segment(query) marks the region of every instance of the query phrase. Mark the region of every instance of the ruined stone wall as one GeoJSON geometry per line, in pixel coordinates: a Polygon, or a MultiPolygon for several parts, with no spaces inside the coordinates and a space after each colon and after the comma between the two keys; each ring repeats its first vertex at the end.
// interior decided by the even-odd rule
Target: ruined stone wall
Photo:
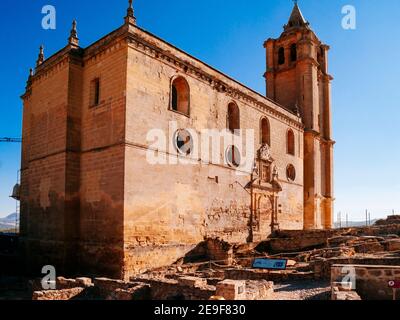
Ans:
{"type": "Polygon", "coordinates": [[[58,300],[56,301],[71,300],[75,299],[86,289],[79,287],[77,288],[66,289],[60,290],[38,291],[34,292],[32,296],[32,300],[45,301],[58,300]]]}
{"type": "Polygon", "coordinates": [[[214,286],[207,285],[205,279],[198,279],[199,284],[192,283],[188,283],[179,279],[180,280],[162,279],[147,279],[145,280],[140,280],[145,283],[150,284],[151,288],[151,299],[154,300],[209,300],[210,297],[215,294],[216,290],[214,286]]]}
{"type": "Polygon", "coordinates": [[[276,282],[294,281],[301,280],[313,280],[314,276],[312,272],[304,272],[293,270],[282,270],[274,271],[258,269],[225,269],[225,279],[244,280],[266,280],[276,282]]]}
{"type": "MultiPolygon", "coordinates": [[[[344,277],[348,274],[349,267],[353,267],[355,270],[356,287],[351,288],[358,293],[363,300],[393,300],[393,289],[389,287],[389,281],[396,281],[400,275],[400,266],[374,265],[333,265],[331,269],[331,282],[342,282],[344,277]],[[345,267],[347,271],[342,271],[345,267]]],[[[400,300],[399,294],[397,292],[397,300],[400,300]]]]}

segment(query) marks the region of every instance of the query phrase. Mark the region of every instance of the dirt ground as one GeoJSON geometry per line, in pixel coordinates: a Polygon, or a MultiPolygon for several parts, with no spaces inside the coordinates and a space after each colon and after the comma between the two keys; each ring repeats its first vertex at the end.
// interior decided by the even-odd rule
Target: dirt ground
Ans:
{"type": "Polygon", "coordinates": [[[273,300],[330,300],[331,289],[329,281],[308,281],[294,281],[283,283],[278,283],[274,285],[274,291],[273,300]]]}

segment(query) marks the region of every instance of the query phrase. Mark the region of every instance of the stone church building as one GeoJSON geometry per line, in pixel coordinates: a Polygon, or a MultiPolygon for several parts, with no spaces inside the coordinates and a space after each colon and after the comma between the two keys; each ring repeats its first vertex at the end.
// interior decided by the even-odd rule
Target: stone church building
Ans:
{"type": "Polygon", "coordinates": [[[240,243],[265,239],[276,229],[320,229],[332,227],[333,207],[333,146],[331,120],[331,77],[328,72],[328,47],[318,39],[296,4],[280,38],[265,40],[266,60],[266,96],[262,95],[136,25],[132,1],[130,2],[125,21],[121,27],[85,48],[80,47],[75,21],[66,46],[46,60],[41,46],[35,70],[31,70],[24,95],[21,194],[21,238],[28,270],[38,273],[44,265],[55,265],[58,274],[94,274],[122,278],[156,267],[168,265],[185,256],[206,238],[219,238],[229,242],[240,243]],[[181,149],[192,139],[190,134],[181,139],[189,127],[197,133],[204,129],[224,130],[234,135],[240,129],[254,129],[254,166],[247,172],[238,173],[238,164],[243,156],[234,144],[226,149],[221,146],[218,154],[223,161],[206,160],[181,149]],[[157,128],[169,133],[171,122],[176,124],[174,138],[169,142],[174,148],[157,148],[154,153],[193,160],[190,165],[150,163],[146,157],[153,144],[148,138],[149,131],[157,128]]]}

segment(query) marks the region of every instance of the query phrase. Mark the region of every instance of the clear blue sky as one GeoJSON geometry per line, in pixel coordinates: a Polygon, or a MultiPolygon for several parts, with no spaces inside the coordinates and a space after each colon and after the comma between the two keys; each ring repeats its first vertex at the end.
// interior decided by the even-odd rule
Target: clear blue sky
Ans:
{"type": "MultiPolygon", "coordinates": [[[[335,183],[336,199],[335,216],[338,211],[348,212],[352,220],[364,220],[364,209],[370,209],[373,218],[386,216],[393,209],[400,213],[400,146],[398,129],[400,120],[400,40],[400,0],[371,1],[361,0],[300,0],[299,4],[305,16],[320,39],[331,46],[330,57],[330,72],[335,78],[333,85],[333,107],[334,137],[337,142],[335,154],[335,183]],[[349,4],[355,6],[357,13],[357,29],[352,31],[341,29],[342,6],[349,4]]],[[[278,37],[290,14],[293,4],[291,0],[173,0],[135,0],[135,10],[139,25],[262,93],[266,93],[263,75],[265,68],[265,54],[262,44],[268,37],[278,37]]],[[[22,106],[19,96],[23,93],[29,68],[34,66],[40,44],[44,43],[46,56],[57,51],[65,45],[72,19],[78,19],[78,31],[82,46],[86,46],[121,25],[126,12],[127,0],[68,1],[62,0],[1,0],[0,5],[2,16],[0,27],[2,48],[0,52],[1,69],[0,86],[0,136],[20,137],[22,106]],[[57,10],[57,30],[41,29],[42,7],[48,4],[54,5],[57,10]]],[[[15,202],[8,198],[15,180],[20,161],[20,146],[3,142],[0,146],[0,217],[15,211],[15,202]]]]}

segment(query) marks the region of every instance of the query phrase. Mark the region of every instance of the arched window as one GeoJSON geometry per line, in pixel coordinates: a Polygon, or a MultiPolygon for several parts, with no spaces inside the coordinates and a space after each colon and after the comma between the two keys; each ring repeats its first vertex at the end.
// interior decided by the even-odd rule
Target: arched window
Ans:
{"type": "Polygon", "coordinates": [[[267,144],[267,145],[271,146],[270,133],[270,126],[269,122],[267,118],[263,118],[261,121],[260,129],[261,135],[261,144],[263,145],[267,144]]]}
{"type": "Polygon", "coordinates": [[[285,62],[285,51],[283,47],[280,47],[278,51],[278,63],[279,65],[283,65],[285,62]]]}
{"type": "Polygon", "coordinates": [[[171,105],[170,109],[189,116],[190,106],[190,89],[188,84],[186,80],[182,77],[178,77],[173,80],[171,86],[171,100],[170,105],[171,105]]]}
{"type": "Polygon", "coordinates": [[[293,132],[290,128],[287,133],[287,153],[294,156],[295,154],[295,137],[293,132]]]}
{"type": "Polygon", "coordinates": [[[293,62],[297,60],[297,46],[296,44],[292,44],[291,47],[290,51],[291,53],[291,61],[293,62]]]}
{"type": "Polygon", "coordinates": [[[240,128],[240,112],[238,106],[234,103],[233,102],[228,105],[227,124],[228,129],[229,129],[233,134],[235,130],[239,130],[240,128]]]}

